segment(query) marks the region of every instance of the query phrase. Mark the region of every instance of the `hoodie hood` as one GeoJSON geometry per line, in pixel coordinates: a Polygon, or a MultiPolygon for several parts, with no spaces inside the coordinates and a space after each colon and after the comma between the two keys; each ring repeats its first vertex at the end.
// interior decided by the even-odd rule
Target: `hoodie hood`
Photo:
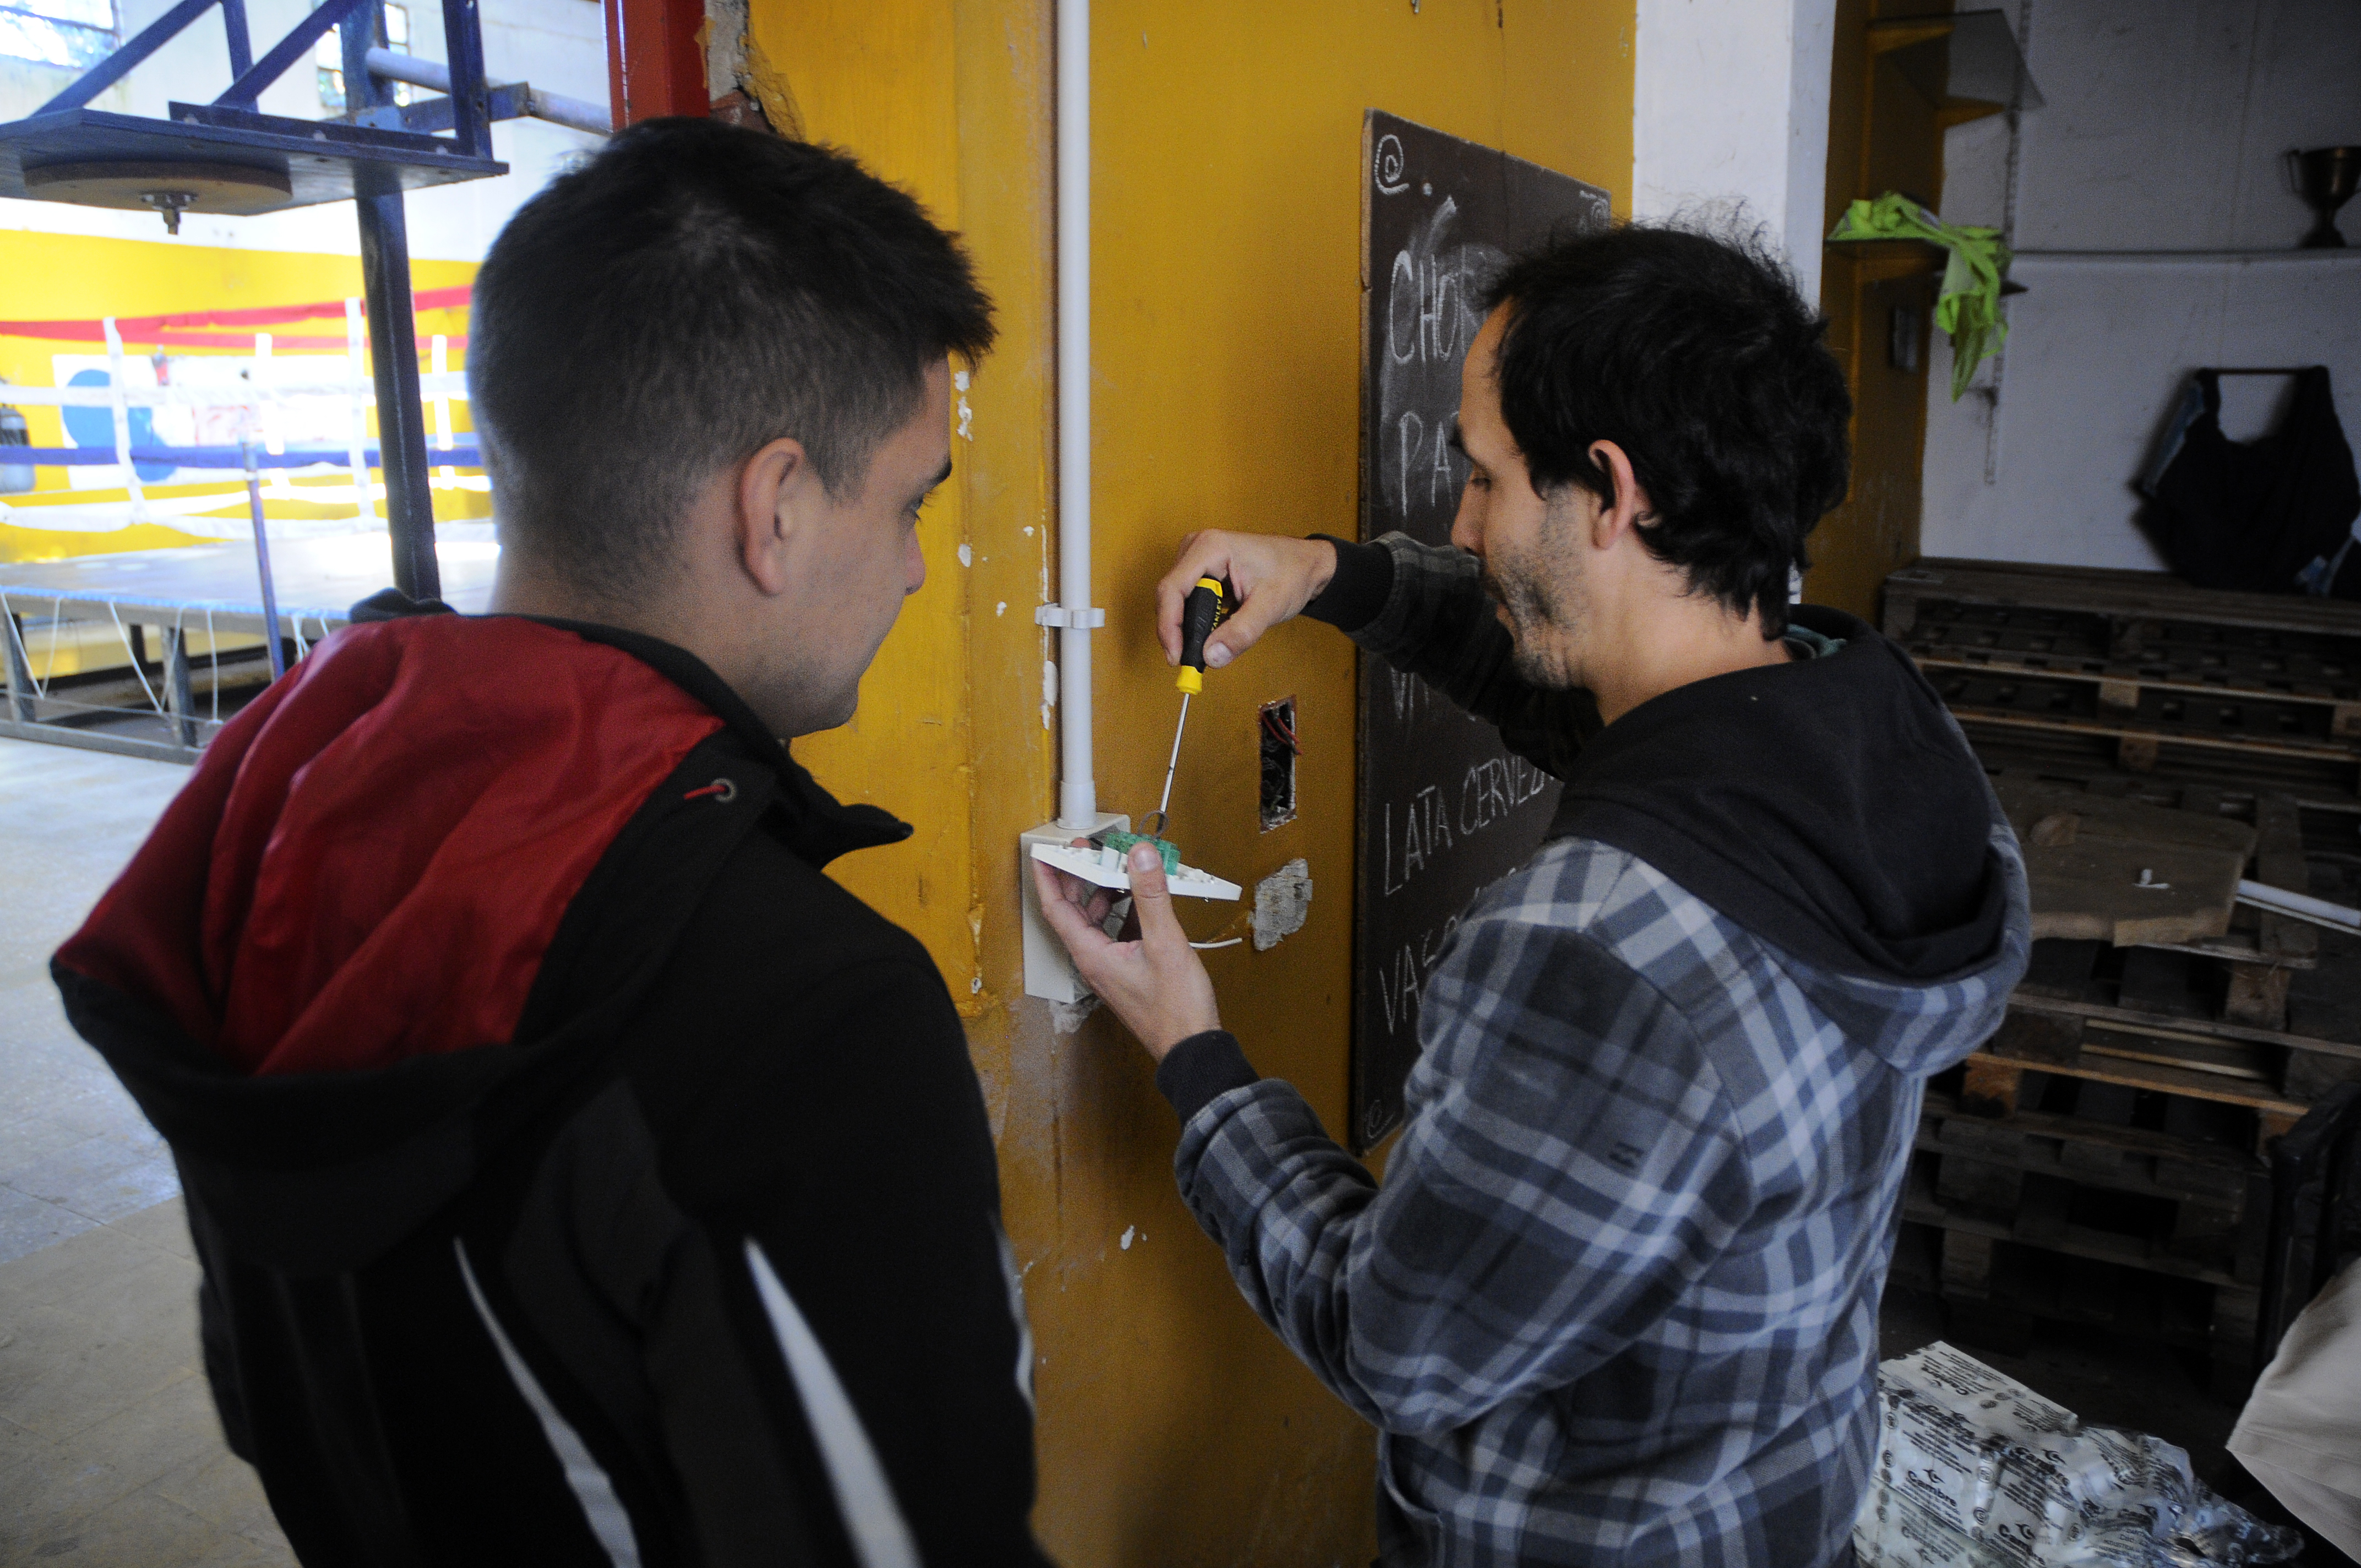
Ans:
{"type": "Polygon", "coordinates": [[[623,822],[720,718],[630,654],[529,620],[431,615],[357,627],[325,644],[224,733],[115,888],[59,956],[63,965],[163,1002],[181,1028],[234,1069],[255,1075],[358,1069],[510,1040],[563,912],[623,822]]]}
{"type": "Polygon", "coordinates": [[[662,964],[715,870],[765,814],[813,861],[908,832],[883,812],[829,801],[724,685],[681,650],[603,628],[444,612],[357,624],[329,639],[221,731],[137,855],[51,965],[71,1016],[171,1144],[184,1177],[249,1254],[298,1270],[348,1266],[390,1245],[467,1183],[507,1133],[569,1081],[662,964]]]}
{"type": "Polygon", "coordinates": [[[1918,1071],[1947,1064],[1990,1032],[2030,952],[2026,883],[2018,846],[1974,756],[1938,696],[1901,650],[1857,619],[1826,608],[1796,606],[1792,624],[1843,646],[1811,658],[1717,676],[1672,690],[1623,715],[1587,742],[1569,773],[1549,838],[1587,838],[1631,852],[1760,939],[1818,973],[1830,1010],[1896,1067],[1918,1071]],[[1950,987],[1975,992],[1992,1016],[1935,1029],[1924,994],[1950,987]],[[1921,1021],[1897,1030],[1860,1014],[1921,1021]],[[1982,1030],[1963,1045],[1950,1037],[1961,1024],[1982,1030]]]}

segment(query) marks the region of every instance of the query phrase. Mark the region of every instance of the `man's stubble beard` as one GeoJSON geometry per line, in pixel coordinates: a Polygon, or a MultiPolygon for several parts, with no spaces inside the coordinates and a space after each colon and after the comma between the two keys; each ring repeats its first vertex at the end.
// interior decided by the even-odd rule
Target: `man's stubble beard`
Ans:
{"type": "Polygon", "coordinates": [[[1512,641],[1511,664],[1517,674],[1530,685],[1545,689],[1567,689],[1579,684],[1571,652],[1581,624],[1577,603],[1583,564],[1569,532],[1576,525],[1570,506],[1552,505],[1538,549],[1530,554],[1487,561],[1482,576],[1488,593],[1506,610],[1512,641]]]}

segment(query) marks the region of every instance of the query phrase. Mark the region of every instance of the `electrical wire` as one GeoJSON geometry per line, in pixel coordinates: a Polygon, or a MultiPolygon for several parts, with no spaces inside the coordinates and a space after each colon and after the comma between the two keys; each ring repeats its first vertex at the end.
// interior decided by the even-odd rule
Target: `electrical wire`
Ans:
{"type": "Polygon", "coordinates": [[[1273,737],[1288,746],[1292,753],[1301,756],[1302,748],[1295,731],[1280,715],[1279,708],[1275,706],[1261,709],[1260,716],[1263,726],[1273,737]]]}

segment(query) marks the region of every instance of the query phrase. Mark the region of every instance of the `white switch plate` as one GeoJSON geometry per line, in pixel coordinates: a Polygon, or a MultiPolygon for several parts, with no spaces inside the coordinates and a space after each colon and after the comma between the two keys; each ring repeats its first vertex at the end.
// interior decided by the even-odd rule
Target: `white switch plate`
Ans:
{"type": "Polygon", "coordinates": [[[1059,1003],[1077,1003],[1092,994],[1075,972],[1065,948],[1042,916],[1034,879],[1032,848],[1038,842],[1061,847],[1110,828],[1129,832],[1129,816],[1100,813],[1088,827],[1075,828],[1051,822],[1020,835],[1017,869],[1023,909],[1024,962],[1027,994],[1059,1003]]]}
{"type": "MultiPolygon", "coordinates": [[[[1130,872],[1111,850],[1095,850],[1035,844],[1029,848],[1033,859],[1098,886],[1128,894],[1131,889],[1130,872]]],[[[1238,885],[1215,877],[1182,861],[1167,878],[1168,890],[1172,896],[1235,902],[1243,892],[1238,885]]]]}

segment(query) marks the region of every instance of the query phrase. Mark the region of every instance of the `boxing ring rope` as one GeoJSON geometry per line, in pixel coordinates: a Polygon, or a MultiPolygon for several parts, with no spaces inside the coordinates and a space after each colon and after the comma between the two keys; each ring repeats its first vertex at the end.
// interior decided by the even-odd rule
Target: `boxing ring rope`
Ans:
{"type": "MultiPolygon", "coordinates": [[[[222,687],[253,684],[261,674],[245,655],[225,669],[221,637],[259,636],[276,666],[276,639],[291,637],[298,661],[346,620],[343,608],[391,578],[364,543],[384,530],[371,473],[382,457],[367,429],[376,399],[360,300],[83,321],[0,321],[0,334],[104,346],[106,386],[0,387],[0,405],[108,410],[109,445],[0,446],[0,466],[114,468],[127,499],[93,503],[0,504],[0,523],[80,533],[161,521],[192,535],[192,546],[0,565],[0,646],[8,676],[0,734],[185,760],[220,726],[222,687]],[[237,382],[126,385],[127,344],[170,347],[247,350],[253,357],[237,382]],[[236,411],[237,444],[134,444],[132,410],[166,408],[236,411]],[[66,621],[111,628],[132,680],[109,680],[89,669],[89,643],[74,639],[83,674],[60,688],[60,634],[66,621]],[[295,405],[325,399],[346,405],[339,446],[291,444],[284,416],[295,405]],[[238,505],[236,492],[150,496],[151,485],[205,485],[188,469],[248,480],[245,524],[192,515],[238,505]],[[270,375],[279,350],[342,349],[341,378],[278,380],[270,375]],[[332,505],[349,499],[353,515],[345,519],[265,519],[259,469],[269,468],[270,498],[332,505]],[[260,605],[236,590],[220,551],[251,528],[257,550],[242,571],[262,584],[260,605]],[[275,607],[268,554],[286,547],[311,602],[275,607]],[[162,720],[170,739],[157,741],[87,729],[92,720],[136,716],[162,720]],[[204,618],[206,709],[196,707],[189,621],[204,618]],[[342,315],[343,337],[225,329],[269,327],[342,315]],[[293,485],[290,474],[343,468],[350,488],[293,485]],[[35,679],[31,620],[48,609],[42,678],[35,679]],[[181,470],[166,481],[141,478],[140,465],[181,470]],[[360,549],[337,553],[335,532],[360,549]]],[[[454,429],[451,403],[467,399],[464,375],[448,370],[449,352],[465,335],[420,333],[433,369],[420,378],[421,400],[434,409],[434,488],[488,489],[476,441],[454,429]]],[[[461,600],[487,596],[495,547],[489,522],[440,525],[456,536],[454,585],[461,600]]],[[[420,310],[463,308],[471,291],[466,287],[419,291],[420,310]]]]}

